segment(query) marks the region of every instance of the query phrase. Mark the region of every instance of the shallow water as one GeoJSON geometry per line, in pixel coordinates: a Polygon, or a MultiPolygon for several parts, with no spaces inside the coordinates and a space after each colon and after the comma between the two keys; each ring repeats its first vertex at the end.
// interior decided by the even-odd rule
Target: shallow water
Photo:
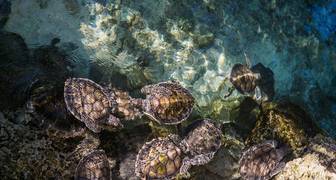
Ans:
{"type": "Polygon", "coordinates": [[[299,2],[277,0],[267,1],[262,0],[242,1],[188,0],[184,1],[170,0],[166,1],[96,0],[0,0],[0,141],[0,173],[6,179],[44,179],[48,178],[65,179],[73,178],[78,162],[89,152],[95,149],[103,149],[108,157],[112,179],[135,179],[134,166],[137,153],[145,142],[173,133],[182,135],[189,124],[198,119],[209,118],[222,129],[222,146],[211,161],[205,165],[191,167],[190,174],[192,179],[235,179],[240,178],[238,161],[244,149],[268,139],[274,139],[290,147],[292,152],[286,160],[288,166],[274,178],[279,179],[289,176],[294,179],[300,175],[291,172],[290,163],[302,163],[302,177],[314,171],[295,158],[307,158],[317,165],[316,172],[326,171],[326,177],[312,175],[315,179],[331,177],[336,178],[332,168],[336,153],[334,148],[325,148],[328,155],[321,155],[324,159],[314,160],[316,153],[301,151],[315,145],[308,144],[317,133],[330,140],[315,137],[316,143],[333,145],[336,134],[336,92],[336,0],[307,0],[299,2]],[[127,106],[117,114],[124,126],[120,129],[105,128],[99,133],[93,133],[82,121],[71,114],[64,101],[64,82],[71,77],[87,78],[106,88],[108,84],[128,94],[122,96],[129,106],[132,101],[126,98],[146,98],[140,89],[147,85],[167,81],[176,81],[190,92],[196,102],[191,115],[180,125],[161,125],[146,115],[134,117],[124,112],[138,113],[138,107],[127,106]],[[239,63],[246,65],[251,79],[234,82],[232,68],[239,63]]]}

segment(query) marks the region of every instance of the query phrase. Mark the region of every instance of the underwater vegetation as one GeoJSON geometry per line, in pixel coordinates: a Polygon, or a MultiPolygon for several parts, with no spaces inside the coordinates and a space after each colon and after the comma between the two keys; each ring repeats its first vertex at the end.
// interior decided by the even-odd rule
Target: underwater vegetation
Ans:
{"type": "Polygon", "coordinates": [[[246,0],[238,1],[193,0],[141,1],[119,0],[0,0],[0,161],[0,173],[4,179],[78,179],[82,178],[123,179],[155,178],[168,179],[300,179],[335,179],[336,95],[335,0],[321,1],[246,0]]]}

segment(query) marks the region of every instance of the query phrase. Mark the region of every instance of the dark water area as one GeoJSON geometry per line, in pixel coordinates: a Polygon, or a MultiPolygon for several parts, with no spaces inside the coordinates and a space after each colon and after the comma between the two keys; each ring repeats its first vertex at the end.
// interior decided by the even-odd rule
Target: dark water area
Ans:
{"type": "Polygon", "coordinates": [[[194,0],[141,1],[123,0],[0,0],[0,179],[220,179],[336,179],[336,0],[307,0],[299,1],[269,0],[238,1],[194,0]]]}

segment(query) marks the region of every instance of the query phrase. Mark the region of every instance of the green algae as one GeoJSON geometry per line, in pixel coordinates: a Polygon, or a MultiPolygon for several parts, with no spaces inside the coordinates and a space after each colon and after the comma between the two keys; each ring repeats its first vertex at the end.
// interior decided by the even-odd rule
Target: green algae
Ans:
{"type": "Polygon", "coordinates": [[[262,142],[263,140],[276,139],[286,144],[293,150],[295,155],[299,155],[299,154],[302,149],[308,142],[308,138],[314,136],[318,130],[317,129],[312,122],[310,118],[299,106],[289,103],[263,103],[262,106],[262,110],[258,118],[255,126],[250,135],[246,140],[246,144],[254,144],[262,142]]]}

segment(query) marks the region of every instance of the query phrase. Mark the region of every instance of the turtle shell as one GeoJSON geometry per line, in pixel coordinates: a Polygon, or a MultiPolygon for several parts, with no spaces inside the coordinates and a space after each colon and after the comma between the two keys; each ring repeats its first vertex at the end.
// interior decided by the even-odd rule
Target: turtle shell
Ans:
{"type": "Polygon", "coordinates": [[[243,94],[246,93],[253,93],[257,85],[258,78],[257,77],[255,73],[251,71],[249,67],[247,65],[239,64],[235,64],[232,69],[231,72],[230,77],[230,81],[233,85],[239,92],[243,94]]]}
{"type": "Polygon", "coordinates": [[[277,142],[273,140],[269,140],[259,144],[251,147],[244,152],[239,162],[240,168],[240,172],[241,176],[245,179],[270,179],[279,172],[284,167],[285,163],[281,162],[286,154],[288,153],[288,148],[284,147],[279,148],[277,142]]]}
{"type": "Polygon", "coordinates": [[[180,148],[175,145],[171,139],[167,138],[158,138],[146,143],[145,143],[139,152],[136,159],[135,168],[136,175],[139,177],[149,179],[169,179],[174,177],[178,173],[180,168],[182,164],[181,152],[180,148]]]}
{"type": "Polygon", "coordinates": [[[147,95],[146,99],[145,108],[145,114],[149,115],[151,118],[160,123],[167,124],[176,124],[180,123],[188,118],[192,111],[194,103],[194,99],[189,91],[183,87],[179,84],[174,82],[163,82],[157,84],[145,86],[141,91],[147,95]]]}
{"type": "Polygon", "coordinates": [[[64,96],[67,108],[76,118],[85,123],[88,128],[95,132],[100,132],[101,128],[99,124],[102,120],[107,118],[110,113],[112,109],[112,104],[109,100],[109,98],[107,94],[102,87],[98,84],[88,79],[80,78],[70,78],[66,80],[64,88],[64,96]]]}
{"type": "Polygon", "coordinates": [[[104,151],[102,150],[95,150],[91,152],[88,155],[81,159],[76,169],[75,178],[77,180],[89,180],[93,179],[106,180],[110,180],[111,178],[110,168],[108,160],[106,155],[104,151]]]}
{"type": "Polygon", "coordinates": [[[204,119],[206,120],[200,120],[196,121],[187,127],[187,132],[184,138],[182,143],[186,146],[189,153],[193,156],[200,156],[198,155],[205,156],[211,154],[211,158],[203,158],[207,162],[200,162],[197,164],[204,164],[211,160],[213,156],[212,155],[220,148],[221,144],[221,130],[214,125],[209,119],[204,119]]]}

